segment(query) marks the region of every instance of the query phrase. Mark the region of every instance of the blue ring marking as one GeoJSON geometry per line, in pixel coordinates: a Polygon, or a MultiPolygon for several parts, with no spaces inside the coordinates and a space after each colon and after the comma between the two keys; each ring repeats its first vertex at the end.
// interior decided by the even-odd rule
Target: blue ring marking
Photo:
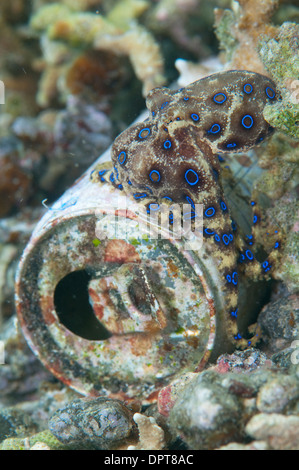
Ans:
{"type": "Polygon", "coordinates": [[[220,132],[221,131],[221,127],[218,123],[214,123],[211,127],[207,132],[209,133],[216,134],[220,132]]]}
{"type": "Polygon", "coordinates": [[[229,240],[232,241],[234,237],[233,236],[232,234],[229,234],[229,240]]]}
{"type": "Polygon", "coordinates": [[[245,257],[243,253],[240,254],[239,262],[242,263],[245,259],[245,257]]]}
{"type": "Polygon", "coordinates": [[[232,278],[232,283],[235,285],[239,284],[238,283],[238,275],[236,271],[234,273],[233,271],[232,278]]]}
{"type": "Polygon", "coordinates": [[[195,113],[192,113],[190,116],[193,121],[195,122],[199,121],[199,115],[195,113]]]}
{"type": "Polygon", "coordinates": [[[280,243],[277,241],[274,246],[274,249],[276,249],[280,247],[280,243]]]}
{"type": "Polygon", "coordinates": [[[183,99],[186,101],[190,100],[189,99],[189,97],[184,97],[183,99]]]}
{"type": "Polygon", "coordinates": [[[246,242],[251,246],[253,243],[253,235],[248,235],[246,236],[248,241],[246,242]]]}
{"type": "Polygon", "coordinates": [[[265,139],[263,138],[265,137],[261,136],[257,139],[257,143],[261,142],[265,139]]]}
{"type": "Polygon", "coordinates": [[[214,237],[215,241],[216,242],[220,242],[220,236],[217,234],[216,233],[214,237]]]}
{"type": "Polygon", "coordinates": [[[155,111],[152,111],[152,115],[154,118],[155,114],[155,111]]]}
{"type": "Polygon", "coordinates": [[[141,139],[145,139],[149,136],[151,132],[150,128],[144,128],[142,129],[141,129],[138,135],[139,138],[141,139]],[[147,132],[146,135],[142,136],[142,132],[143,133],[146,131],[147,132]]]}
{"type": "Polygon", "coordinates": [[[222,239],[224,243],[226,246],[229,245],[230,242],[229,235],[225,234],[223,234],[222,239]]]}
{"type": "Polygon", "coordinates": [[[212,169],[215,180],[218,180],[219,176],[219,174],[217,170],[213,168],[212,169]]]}
{"type": "Polygon", "coordinates": [[[125,163],[127,156],[126,152],[125,151],[121,151],[118,156],[118,160],[121,165],[123,165],[125,163]]]}
{"type": "Polygon", "coordinates": [[[234,339],[239,340],[237,339],[242,339],[242,337],[239,332],[234,338],[234,339]]]}
{"type": "Polygon", "coordinates": [[[153,192],[150,187],[146,186],[145,185],[145,189],[147,189],[152,195],[153,193],[153,192]]]}
{"type": "Polygon", "coordinates": [[[160,205],[157,203],[150,203],[148,206],[147,213],[150,213],[152,211],[156,211],[160,209],[160,205]],[[155,208],[153,207],[154,205],[155,207],[155,208]]]}
{"type": "Polygon", "coordinates": [[[230,275],[228,275],[230,274],[226,275],[226,278],[229,283],[233,282],[232,281],[232,279],[230,275]]]}
{"type": "Polygon", "coordinates": [[[149,175],[149,179],[150,178],[152,182],[157,183],[160,181],[161,177],[160,172],[156,170],[152,170],[149,175]],[[156,179],[155,181],[152,177],[152,174],[156,174],[158,177],[157,181],[156,179]]]}
{"type": "Polygon", "coordinates": [[[170,149],[172,146],[172,142],[169,140],[165,140],[167,141],[164,141],[163,145],[165,149],[170,149]]]}
{"type": "Polygon", "coordinates": [[[225,162],[225,160],[222,156],[218,155],[218,160],[221,162],[225,162]]]}
{"type": "Polygon", "coordinates": [[[222,104],[226,101],[227,97],[224,93],[218,93],[213,96],[213,101],[217,104],[222,104]],[[222,96],[223,97],[222,101],[220,101],[216,100],[216,96],[217,98],[218,96],[222,96]]]}
{"type": "Polygon", "coordinates": [[[258,219],[257,215],[254,215],[253,218],[253,224],[256,224],[258,220],[258,219]]]}
{"type": "Polygon", "coordinates": [[[224,201],[221,201],[220,204],[222,210],[225,211],[227,210],[227,207],[224,201]]]}
{"type": "Polygon", "coordinates": [[[126,182],[130,185],[132,185],[131,181],[129,180],[126,182]]]}
{"type": "Polygon", "coordinates": [[[215,208],[211,206],[212,207],[207,208],[204,213],[205,216],[208,217],[212,217],[214,216],[216,211],[215,212],[215,208]],[[211,214],[207,213],[211,211],[212,212],[211,214]]]}
{"type": "Polygon", "coordinates": [[[244,128],[249,129],[253,126],[253,119],[251,115],[247,114],[243,116],[241,123],[244,128]],[[246,118],[249,118],[250,120],[250,124],[248,125],[246,125],[244,121],[245,121],[246,118]]]}
{"type": "Polygon", "coordinates": [[[252,252],[250,251],[252,250],[246,250],[245,254],[246,256],[249,260],[253,260],[254,257],[252,252]]]}
{"type": "Polygon", "coordinates": [[[166,199],[170,201],[171,203],[173,201],[172,198],[169,197],[169,196],[165,196],[161,199],[166,199]]]}
{"type": "Polygon", "coordinates": [[[195,212],[196,211],[189,211],[191,212],[184,213],[184,220],[187,220],[192,219],[198,216],[197,215],[195,212]],[[186,217],[189,215],[190,215],[190,217],[186,217]]]}
{"type": "Polygon", "coordinates": [[[213,235],[215,232],[207,228],[205,228],[204,231],[207,235],[213,235]]]}
{"type": "Polygon", "coordinates": [[[111,182],[112,183],[113,183],[115,179],[113,171],[110,175],[110,178],[109,178],[111,182]]]}
{"type": "Polygon", "coordinates": [[[116,173],[116,179],[118,179],[119,173],[115,165],[114,168],[114,169],[116,173]]]}
{"type": "Polygon", "coordinates": [[[101,182],[105,182],[105,178],[104,180],[103,175],[109,170],[102,170],[98,172],[98,174],[100,177],[101,182]]]}
{"type": "Polygon", "coordinates": [[[195,209],[195,205],[192,199],[188,196],[186,196],[186,198],[187,202],[191,205],[193,209],[195,209]]]}
{"type": "Polygon", "coordinates": [[[122,190],[123,189],[123,185],[121,184],[119,184],[118,187],[118,189],[122,190]]]}
{"type": "Polygon", "coordinates": [[[166,106],[168,106],[166,105],[170,102],[167,101],[163,103],[160,108],[161,110],[166,106]]]}
{"type": "Polygon", "coordinates": [[[145,193],[134,193],[133,196],[135,199],[139,199],[144,198],[149,196],[145,193]]]}
{"type": "Polygon", "coordinates": [[[268,98],[270,99],[274,99],[275,97],[275,91],[270,87],[266,87],[265,92],[268,98]],[[270,95],[269,93],[270,90],[270,95]]]}
{"type": "Polygon", "coordinates": [[[237,145],[237,143],[233,142],[232,143],[228,143],[226,144],[226,148],[235,148],[237,145]]]}
{"type": "Polygon", "coordinates": [[[182,119],[179,117],[176,118],[177,122],[178,121],[182,119]]]}
{"type": "Polygon", "coordinates": [[[231,316],[235,317],[236,319],[237,317],[238,311],[238,307],[236,310],[231,312],[231,316]]]}
{"type": "Polygon", "coordinates": [[[185,179],[189,185],[193,186],[198,183],[199,179],[199,177],[197,173],[198,172],[196,172],[192,169],[188,169],[185,173],[185,179]],[[194,176],[195,174],[196,180],[195,182],[191,182],[188,180],[188,176],[187,176],[190,171],[194,176]]]}
{"type": "Polygon", "coordinates": [[[272,266],[268,264],[270,263],[268,261],[264,261],[262,264],[263,270],[264,268],[265,273],[269,271],[272,266]]]}
{"type": "Polygon", "coordinates": [[[251,207],[252,206],[256,205],[256,202],[255,201],[251,201],[250,205],[251,203],[251,207]]]}
{"type": "Polygon", "coordinates": [[[253,90],[253,88],[251,84],[249,83],[248,83],[244,85],[243,90],[246,94],[250,94],[253,90]],[[246,90],[246,87],[250,87],[250,89],[248,90],[246,90]]]}

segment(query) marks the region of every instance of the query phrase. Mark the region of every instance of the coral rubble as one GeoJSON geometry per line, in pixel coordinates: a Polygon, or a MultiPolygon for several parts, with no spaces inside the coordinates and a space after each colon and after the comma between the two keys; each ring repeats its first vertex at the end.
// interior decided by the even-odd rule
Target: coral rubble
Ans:
{"type": "MultiPolygon", "coordinates": [[[[116,0],[0,0],[0,80],[6,95],[0,98],[0,161],[0,341],[5,347],[5,364],[0,364],[0,450],[66,450],[73,449],[152,450],[174,449],[261,450],[298,450],[299,404],[299,340],[298,273],[299,239],[298,235],[299,83],[299,7],[294,3],[276,0],[116,0]],[[68,188],[110,144],[115,136],[127,127],[144,106],[144,99],[151,89],[167,84],[176,89],[213,73],[232,69],[248,70],[264,74],[275,82],[280,96],[276,102],[264,108],[263,117],[277,132],[254,151],[226,157],[221,163],[226,184],[240,192],[246,211],[250,201],[258,202],[261,219],[252,232],[258,255],[262,256],[276,245],[279,249],[272,255],[273,267],[261,288],[264,294],[257,319],[260,341],[255,348],[231,351],[213,358],[203,371],[179,374],[152,397],[153,403],[142,406],[138,400],[120,401],[114,397],[84,397],[63,385],[48,372],[27,345],[16,319],[14,303],[14,280],[17,264],[34,227],[48,206],[68,188]],[[240,164],[237,171],[227,168],[240,164]]],[[[237,206],[240,217],[244,217],[243,208],[237,206]]],[[[117,376],[110,382],[117,388],[117,376]]],[[[251,271],[247,265],[244,276],[251,271]]]]}

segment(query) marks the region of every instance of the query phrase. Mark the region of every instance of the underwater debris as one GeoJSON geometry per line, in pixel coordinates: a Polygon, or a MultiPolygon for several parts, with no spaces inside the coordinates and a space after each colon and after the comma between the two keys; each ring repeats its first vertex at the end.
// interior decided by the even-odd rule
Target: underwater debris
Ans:
{"type": "Polygon", "coordinates": [[[139,413],[135,413],[133,417],[134,422],[138,425],[139,438],[139,442],[135,445],[130,445],[126,450],[161,450],[165,447],[164,432],[162,428],[158,425],[153,417],[148,417],[144,415],[139,413]]]}
{"type": "Polygon", "coordinates": [[[75,400],[55,412],[49,420],[49,428],[51,432],[62,444],[70,446],[80,449],[107,449],[118,446],[133,435],[136,428],[132,418],[132,412],[120,401],[99,397],[101,398],[83,399],[75,400]]]}
{"type": "Polygon", "coordinates": [[[291,346],[292,342],[296,340],[298,336],[299,326],[299,300],[298,295],[294,294],[295,293],[284,295],[282,293],[279,298],[268,303],[262,310],[259,316],[258,321],[261,327],[263,337],[263,341],[270,349],[272,353],[291,346]]]}
{"type": "Polygon", "coordinates": [[[61,194],[64,188],[72,183],[109,145],[112,139],[112,125],[110,120],[98,104],[89,104],[78,97],[69,95],[65,109],[60,111],[46,111],[39,114],[36,118],[20,117],[13,122],[12,131],[20,140],[23,144],[23,157],[30,161],[35,161],[32,171],[35,184],[41,191],[57,191],[57,195],[61,194]]]}
{"type": "Polygon", "coordinates": [[[299,24],[286,22],[278,28],[276,30],[274,37],[263,37],[259,44],[259,54],[265,66],[276,82],[280,90],[282,99],[272,107],[266,107],[264,111],[264,117],[272,126],[290,136],[299,139],[299,24]]]}
{"type": "MultiPolygon", "coordinates": [[[[123,399],[140,394],[148,407],[143,413],[153,413],[159,428],[145,421],[148,432],[152,432],[159,448],[159,432],[164,431],[165,447],[170,449],[202,446],[201,436],[194,444],[185,418],[183,435],[173,424],[171,438],[167,437],[171,411],[185,389],[201,372],[183,372],[172,353],[164,354],[170,343],[165,337],[158,367],[176,371],[174,381],[171,373],[156,386],[142,383],[137,391],[128,382],[109,377],[106,383],[98,383],[98,360],[104,354],[101,349],[91,352],[94,340],[84,342],[80,336],[67,358],[63,347],[73,333],[64,323],[61,329],[62,347],[57,357],[68,360],[75,377],[61,392],[62,384],[46,370],[28,348],[17,327],[12,297],[16,261],[36,222],[45,211],[40,202],[47,198],[49,220],[54,233],[61,217],[71,219],[76,211],[80,212],[79,225],[71,225],[57,241],[61,246],[60,266],[53,263],[48,279],[59,273],[64,281],[58,295],[62,312],[44,296],[44,317],[51,330],[59,329],[69,305],[76,307],[77,302],[71,300],[86,288],[82,311],[91,306],[98,323],[103,323],[116,335],[132,335],[130,346],[137,355],[129,374],[143,377],[138,354],[145,355],[140,341],[133,338],[132,327],[140,337],[141,322],[156,314],[150,324],[155,328],[164,324],[157,304],[152,308],[153,296],[169,314],[175,340],[181,345],[187,344],[192,352],[198,342],[198,332],[187,323],[195,312],[207,305],[201,300],[208,292],[205,288],[197,299],[198,284],[205,281],[205,276],[186,290],[186,278],[193,270],[174,262],[162,263],[169,254],[161,251],[161,263],[153,266],[158,248],[145,236],[108,242],[105,247],[104,268],[92,265],[106,242],[96,237],[94,226],[81,219],[88,183],[83,175],[81,199],[71,191],[56,203],[52,203],[111,142],[111,137],[126,127],[143,103],[140,86],[155,86],[151,72],[143,62],[142,52],[171,81],[176,76],[172,66],[177,56],[202,61],[198,64],[179,58],[175,64],[181,74],[179,87],[234,64],[247,69],[250,65],[272,75],[283,99],[264,109],[264,117],[269,124],[284,133],[273,137],[253,152],[227,156],[220,163],[230,205],[237,215],[250,225],[253,217],[264,216],[254,230],[255,245],[262,252],[271,250],[278,241],[280,262],[274,265],[261,289],[270,299],[257,320],[263,333],[258,347],[219,356],[215,344],[226,347],[215,340],[215,324],[211,318],[209,344],[201,343],[204,355],[201,367],[208,367],[207,359],[213,361],[212,372],[219,374],[215,380],[224,398],[230,394],[240,411],[240,428],[228,438],[242,441],[229,443],[225,447],[245,450],[298,447],[298,422],[284,419],[298,415],[298,374],[294,362],[299,356],[295,348],[297,331],[298,249],[298,229],[296,189],[298,153],[298,116],[297,90],[298,10],[285,3],[273,13],[273,24],[290,21],[278,27],[269,23],[276,4],[273,0],[231,2],[231,13],[226,9],[217,28],[226,51],[218,56],[215,38],[211,40],[213,19],[209,14],[216,2],[208,0],[63,0],[56,4],[51,0],[1,0],[0,77],[6,84],[6,105],[1,105],[0,137],[14,136],[21,170],[29,176],[32,193],[23,205],[16,204],[0,224],[0,303],[5,302],[0,340],[5,342],[6,364],[0,371],[0,411],[20,412],[21,421],[30,413],[34,426],[23,430],[22,437],[9,438],[2,441],[1,449],[71,449],[72,445],[62,444],[46,429],[49,416],[79,395],[68,387],[77,386],[81,393],[90,393],[90,383],[97,383],[96,393],[115,393],[123,399]],[[68,37],[62,25],[72,15],[103,28],[111,28],[107,39],[99,35],[99,44],[82,39],[84,27],[80,30],[81,37],[68,37]],[[29,19],[35,18],[52,3],[53,24],[48,24],[46,16],[40,18],[41,29],[29,27],[29,19]],[[81,373],[78,357],[84,355],[86,367],[93,362],[83,386],[76,380],[81,373]],[[186,318],[187,328],[174,328],[181,308],[191,312],[186,318]],[[259,209],[247,216],[249,200],[258,201],[259,209]],[[50,28],[56,24],[57,40],[50,35],[50,28]],[[152,254],[140,263],[141,250],[152,254]],[[135,44],[142,39],[137,56],[133,55],[135,44]],[[125,317],[128,307],[134,308],[132,317],[125,317]],[[114,263],[118,264],[117,274],[110,272],[114,263]],[[273,235],[278,226],[280,231],[278,240],[273,235]],[[260,429],[253,420],[258,417],[261,422],[260,429]],[[157,400],[163,416],[158,417],[157,400]],[[71,289],[63,297],[65,285],[71,289]],[[166,64],[157,65],[163,56],[166,64]],[[259,7],[265,9],[258,19],[259,7]],[[58,311],[59,319],[51,324],[58,311]]],[[[100,191],[104,191],[109,202],[115,202],[115,190],[94,188],[92,209],[103,200],[100,191]]],[[[249,292],[246,281],[241,296],[248,312],[253,307],[246,302],[259,296],[256,283],[249,292]]],[[[118,449],[139,446],[136,427],[133,420],[134,437],[124,441],[118,449]]],[[[57,247],[50,239],[49,247],[43,251],[45,264],[57,247]]],[[[213,389],[210,402],[215,408],[222,405],[213,389]]],[[[32,264],[28,269],[25,282],[34,276],[36,266],[32,264]]],[[[239,277],[239,285],[249,272],[249,262],[239,277]]],[[[217,283],[217,274],[204,264],[210,277],[217,283]]],[[[229,7],[229,0],[221,0],[221,8],[229,7]]],[[[214,449],[212,433],[206,437],[214,449]]],[[[111,217],[106,215],[106,221],[111,230],[111,217]]],[[[156,367],[148,360],[146,370],[156,367]]],[[[56,292],[58,276],[51,286],[56,292]]],[[[29,299],[34,300],[40,284],[29,299]]],[[[211,298],[219,296],[212,287],[211,298]]],[[[212,424],[223,418],[215,415],[212,424]]],[[[49,284],[41,286],[49,293],[49,284]]],[[[89,330],[84,323],[81,332],[89,330]]],[[[0,153],[7,146],[2,142],[0,153]]],[[[214,440],[220,439],[217,429],[214,440]]],[[[190,398],[186,395],[183,408],[190,398]]],[[[128,210],[125,218],[134,214],[128,210]]],[[[101,339],[103,345],[110,339],[101,339]]]]}
{"type": "Polygon", "coordinates": [[[292,293],[298,291],[298,280],[299,276],[298,269],[298,246],[299,240],[298,227],[299,205],[297,194],[299,150],[298,145],[291,139],[281,134],[277,134],[260,154],[259,165],[265,170],[255,181],[251,199],[259,201],[263,199],[267,201],[264,211],[264,222],[256,224],[254,231],[257,244],[267,250],[271,247],[275,247],[272,253],[274,261],[277,248],[281,250],[280,256],[280,262],[273,266],[272,277],[284,281],[292,293]]]}
{"type": "Polygon", "coordinates": [[[4,217],[10,214],[15,209],[20,208],[25,206],[33,191],[32,176],[30,172],[24,165],[24,159],[22,154],[20,142],[16,139],[12,137],[3,137],[0,141],[0,217],[4,217]]]}
{"type": "Polygon", "coordinates": [[[9,438],[3,441],[0,445],[0,450],[29,450],[36,444],[41,442],[52,450],[62,450],[67,448],[59,441],[58,441],[50,431],[42,431],[36,434],[22,438],[9,438]]]}
{"type": "Polygon", "coordinates": [[[246,429],[247,434],[257,440],[260,440],[267,443],[270,449],[275,450],[298,450],[299,446],[299,437],[298,433],[299,423],[299,416],[286,416],[275,413],[261,413],[254,416],[247,424],[246,429]]]}

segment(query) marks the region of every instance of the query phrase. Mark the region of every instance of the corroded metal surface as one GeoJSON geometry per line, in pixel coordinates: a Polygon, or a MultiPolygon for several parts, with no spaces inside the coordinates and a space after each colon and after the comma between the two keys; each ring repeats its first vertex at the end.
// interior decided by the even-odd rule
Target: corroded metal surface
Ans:
{"type": "MultiPolygon", "coordinates": [[[[158,391],[178,374],[203,368],[216,344],[218,350],[225,350],[229,344],[228,333],[225,329],[225,299],[219,287],[221,283],[213,253],[207,252],[203,246],[189,250],[183,240],[177,240],[170,235],[165,238],[150,238],[138,204],[107,185],[101,187],[92,183],[89,177],[91,169],[55,203],[38,224],[22,257],[16,278],[16,304],[19,320],[29,345],[44,364],[57,378],[84,395],[105,395],[122,399],[138,398],[145,402],[156,400],[158,391]]],[[[109,149],[101,158],[101,162],[110,159],[109,149]]]]}

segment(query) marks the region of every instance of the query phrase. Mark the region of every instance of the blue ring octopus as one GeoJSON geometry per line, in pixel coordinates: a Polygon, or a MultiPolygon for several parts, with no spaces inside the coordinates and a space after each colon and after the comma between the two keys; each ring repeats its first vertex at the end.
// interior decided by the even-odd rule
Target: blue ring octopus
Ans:
{"type": "MultiPolygon", "coordinates": [[[[253,72],[233,70],[214,74],[199,80],[177,91],[173,91],[163,87],[154,89],[147,96],[146,103],[150,117],[143,122],[133,125],[119,135],[115,140],[112,147],[112,169],[99,168],[91,174],[92,181],[99,183],[107,182],[146,205],[148,210],[157,210],[162,202],[190,204],[192,217],[196,216],[194,209],[196,204],[203,204],[203,230],[204,242],[210,245],[218,260],[227,302],[227,326],[235,343],[242,348],[254,345],[260,339],[256,331],[249,339],[242,337],[237,327],[238,307],[238,272],[241,265],[245,266],[250,264],[258,275],[266,275],[276,260],[274,252],[280,248],[281,242],[278,238],[269,256],[261,262],[257,261],[252,251],[254,240],[253,232],[244,239],[240,237],[225,200],[221,179],[221,154],[245,151],[260,143],[275,130],[264,120],[263,109],[267,104],[275,102],[279,97],[275,84],[270,78],[253,72]]],[[[253,212],[253,228],[261,221],[261,214],[256,202],[251,201],[253,212]]]]}

